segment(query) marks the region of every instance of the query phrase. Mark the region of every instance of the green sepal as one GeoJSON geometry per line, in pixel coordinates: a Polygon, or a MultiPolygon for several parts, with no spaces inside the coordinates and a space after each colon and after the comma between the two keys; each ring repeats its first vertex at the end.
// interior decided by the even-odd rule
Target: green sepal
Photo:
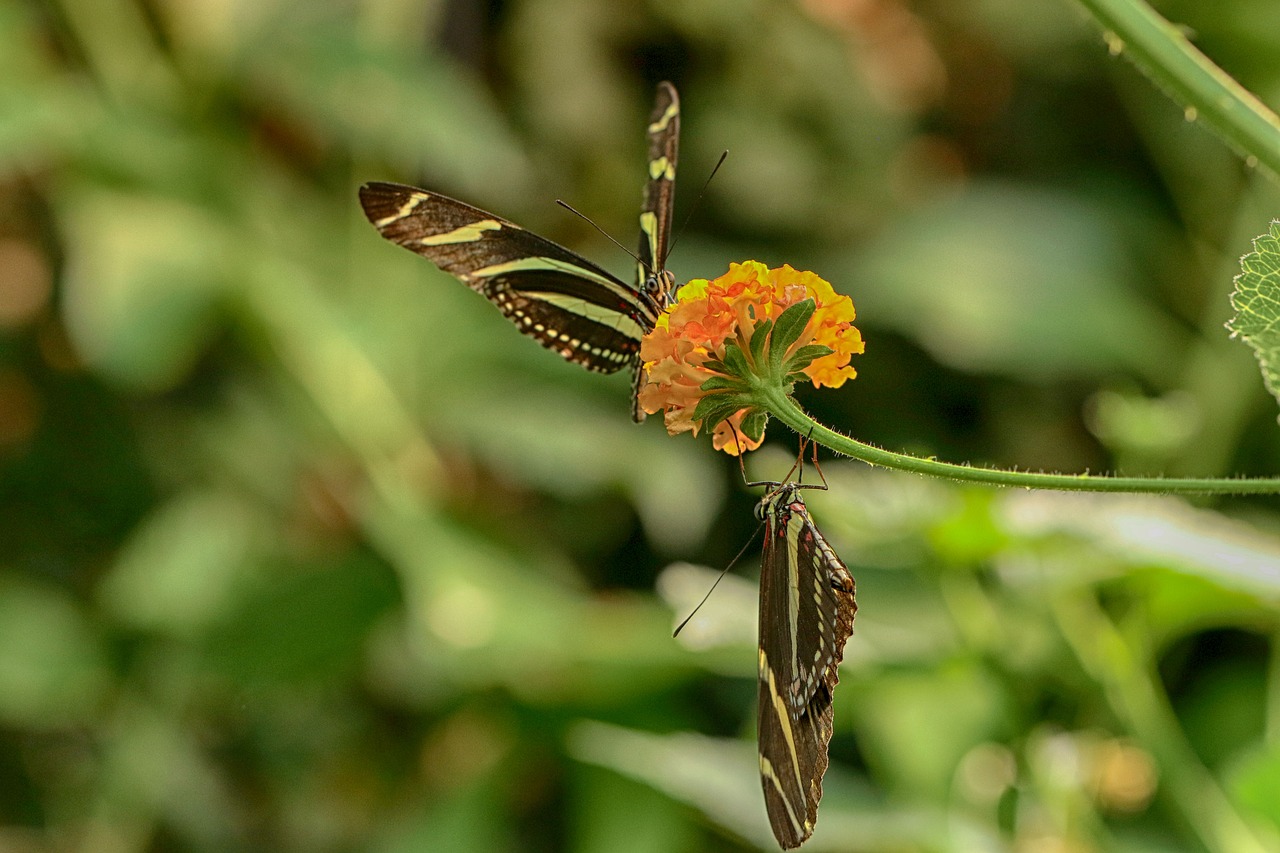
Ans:
{"type": "Polygon", "coordinates": [[[723,360],[726,368],[724,372],[728,374],[744,378],[753,372],[744,353],[736,343],[726,342],[725,353],[723,360]]]}
{"type": "Polygon", "coordinates": [[[750,398],[745,395],[730,393],[720,393],[706,396],[699,400],[692,416],[693,420],[701,423],[705,429],[711,429],[730,416],[742,409],[750,406],[750,398]]]}
{"type": "Polygon", "coordinates": [[[702,368],[714,373],[727,374],[731,373],[728,367],[723,361],[718,359],[709,359],[701,365],[702,368]]]}
{"type": "Polygon", "coordinates": [[[762,439],[769,417],[768,411],[756,408],[748,412],[741,424],[741,432],[754,443],[762,439]]]}
{"type": "Polygon", "coordinates": [[[700,384],[699,389],[705,392],[715,392],[729,390],[744,393],[749,392],[749,387],[741,380],[735,377],[725,376],[713,376],[700,384]]]}
{"type": "Polygon", "coordinates": [[[766,343],[770,340],[770,333],[773,328],[773,321],[767,319],[757,325],[749,343],[750,354],[753,362],[757,365],[763,364],[763,355],[766,343]]]}
{"type": "Polygon", "coordinates": [[[816,302],[811,298],[790,306],[776,319],[770,345],[770,362],[776,370],[781,366],[783,357],[792,344],[797,341],[816,309],[816,302]]]}
{"type": "Polygon", "coordinates": [[[835,352],[832,348],[818,344],[809,344],[797,350],[787,361],[784,370],[790,375],[804,370],[815,360],[835,352]]]}

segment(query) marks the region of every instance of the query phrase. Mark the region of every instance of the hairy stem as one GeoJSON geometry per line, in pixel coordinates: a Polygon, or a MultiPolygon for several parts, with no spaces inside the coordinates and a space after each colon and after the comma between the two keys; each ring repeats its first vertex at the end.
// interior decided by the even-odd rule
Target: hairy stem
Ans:
{"type": "Polygon", "coordinates": [[[1280,494],[1280,478],[1178,478],[1126,477],[1086,474],[1054,474],[994,469],[955,464],[883,450],[838,433],[816,422],[779,388],[761,383],[753,389],[772,415],[802,436],[806,436],[835,452],[878,466],[954,480],[1009,487],[1098,492],[1205,494],[1280,494]]]}
{"type": "Polygon", "coordinates": [[[1126,56],[1184,109],[1189,120],[1201,119],[1223,137],[1237,152],[1280,177],[1280,118],[1253,95],[1190,43],[1182,29],[1162,18],[1144,0],[1080,0],[1081,4],[1102,29],[1108,46],[1113,54],[1126,56]]]}

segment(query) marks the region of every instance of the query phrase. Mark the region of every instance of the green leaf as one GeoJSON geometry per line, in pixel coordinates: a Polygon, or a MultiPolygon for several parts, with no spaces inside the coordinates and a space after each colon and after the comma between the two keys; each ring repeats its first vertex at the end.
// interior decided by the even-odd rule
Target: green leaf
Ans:
{"type": "Polygon", "coordinates": [[[1268,817],[1274,824],[1280,825],[1280,750],[1274,745],[1256,745],[1243,751],[1244,754],[1233,762],[1228,781],[1236,799],[1244,804],[1257,814],[1268,817]]]}
{"type": "Polygon", "coordinates": [[[238,251],[233,230],[212,210],[173,199],[92,189],[73,193],[65,223],[71,260],[65,283],[67,328],[81,356],[94,368],[131,387],[152,391],[173,388],[190,375],[202,352],[217,333],[219,303],[231,287],[245,251],[238,251]]]}
{"type": "Polygon", "coordinates": [[[1241,259],[1242,273],[1234,279],[1236,287],[1231,296],[1231,302],[1238,314],[1227,325],[1234,335],[1238,335],[1254,350],[1268,391],[1280,402],[1280,221],[1272,221],[1268,234],[1257,237],[1253,242],[1254,251],[1241,259]]]}
{"type": "Polygon", "coordinates": [[[215,490],[192,489],[160,505],[134,529],[119,552],[114,565],[101,581],[99,599],[105,610],[121,623],[133,628],[186,637],[195,636],[226,617],[256,569],[256,558],[268,537],[265,519],[240,496],[215,490]]]}
{"type": "Polygon", "coordinates": [[[93,719],[105,697],[110,694],[106,650],[83,606],[71,592],[7,573],[0,575],[0,725],[40,730],[73,724],[83,724],[93,719]]]}
{"type": "Polygon", "coordinates": [[[782,357],[790,347],[799,337],[816,309],[816,302],[810,298],[789,307],[776,321],[770,346],[771,361],[775,365],[780,365],[782,357]]]}
{"type": "Polygon", "coordinates": [[[1138,382],[1164,386],[1188,345],[1186,331],[1132,286],[1126,243],[1161,243],[1156,230],[1141,222],[1140,205],[1106,204],[1069,190],[1048,190],[1010,181],[976,180],[951,200],[887,222],[866,250],[842,269],[830,268],[829,280],[858,280],[857,314],[898,330],[943,363],[968,373],[1019,376],[1030,382],[1114,376],[1118,371],[1135,373],[1138,382]]]}

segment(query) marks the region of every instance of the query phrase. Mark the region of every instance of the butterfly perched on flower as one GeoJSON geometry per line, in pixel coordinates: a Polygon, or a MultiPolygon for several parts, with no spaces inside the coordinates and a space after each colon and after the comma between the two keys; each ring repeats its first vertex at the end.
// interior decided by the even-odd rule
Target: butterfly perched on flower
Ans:
{"type": "Polygon", "coordinates": [[[570,361],[597,372],[633,371],[632,414],[637,423],[646,417],[636,400],[643,376],[639,359],[641,340],[653,328],[674,294],[674,277],[664,268],[669,245],[679,133],[679,99],[673,84],[659,83],[648,129],[648,173],[641,208],[637,279],[630,285],[572,251],[479,208],[427,190],[401,184],[373,182],[360,187],[360,200],[366,216],[384,238],[423,256],[490,300],[519,330],[570,361]]]}

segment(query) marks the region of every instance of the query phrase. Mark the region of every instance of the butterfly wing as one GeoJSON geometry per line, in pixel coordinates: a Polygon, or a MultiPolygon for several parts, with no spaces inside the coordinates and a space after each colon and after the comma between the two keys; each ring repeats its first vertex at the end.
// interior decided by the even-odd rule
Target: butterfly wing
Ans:
{"type": "MultiPolygon", "coordinates": [[[[638,253],[637,290],[647,295],[659,311],[674,300],[674,277],[664,268],[669,246],[674,197],[674,184],[678,152],[680,113],[678,93],[672,84],[664,82],[657,86],[654,106],[647,129],[648,150],[647,173],[640,217],[640,236],[638,253]]],[[[634,369],[632,387],[632,415],[635,422],[643,422],[645,415],[638,402],[638,395],[645,379],[642,365],[637,363],[634,369]]]]}
{"type": "Polygon", "coordinates": [[[678,152],[680,117],[679,98],[673,85],[664,81],[658,85],[653,110],[647,130],[648,147],[647,176],[640,217],[641,232],[638,255],[639,261],[637,288],[649,292],[661,308],[670,303],[671,276],[665,273],[665,263],[669,247],[673,211],[674,187],[678,152]]]}
{"type": "Polygon", "coordinates": [[[594,371],[613,372],[636,361],[641,337],[655,324],[657,313],[651,301],[601,268],[569,250],[501,218],[455,199],[406,185],[378,182],[363,185],[359,195],[366,216],[384,238],[423,256],[487,298],[524,333],[566,359],[594,371]]]}
{"type": "Polygon", "coordinates": [[[821,781],[828,765],[828,745],[832,732],[832,698],[845,643],[852,631],[856,609],[854,579],[815,526],[794,484],[783,484],[761,501],[766,533],[760,582],[758,724],[761,778],[770,824],[781,847],[796,848],[812,834],[822,793],[821,781]]]}

